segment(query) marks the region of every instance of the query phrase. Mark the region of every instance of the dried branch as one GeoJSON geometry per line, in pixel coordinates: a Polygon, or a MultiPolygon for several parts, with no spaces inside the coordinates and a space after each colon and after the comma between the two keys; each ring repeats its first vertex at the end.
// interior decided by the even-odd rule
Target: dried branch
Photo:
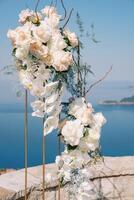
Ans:
{"type": "Polygon", "coordinates": [[[37,0],[36,6],[35,7],[35,11],[37,19],[37,22],[39,22],[39,17],[37,11],[40,0],[37,0]]]}
{"type": "Polygon", "coordinates": [[[64,0],[61,0],[61,4],[64,10],[64,17],[59,21],[61,21],[65,20],[67,15],[67,11],[65,5],[64,4],[64,0]]]}
{"type": "Polygon", "coordinates": [[[92,84],[91,84],[89,88],[86,92],[85,94],[86,96],[88,92],[89,93],[91,89],[104,80],[109,74],[112,70],[113,67],[111,66],[109,70],[107,71],[103,77],[96,81],[92,84]]]}
{"type": "Polygon", "coordinates": [[[74,9],[72,8],[70,12],[69,16],[67,20],[63,26],[62,29],[64,29],[68,23],[71,17],[72,13],[74,9]]]}

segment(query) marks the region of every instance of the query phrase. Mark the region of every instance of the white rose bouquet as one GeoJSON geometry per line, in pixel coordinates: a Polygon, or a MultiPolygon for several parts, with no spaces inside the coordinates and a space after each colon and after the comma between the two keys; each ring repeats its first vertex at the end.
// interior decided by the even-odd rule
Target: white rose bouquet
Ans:
{"type": "Polygon", "coordinates": [[[12,54],[14,58],[19,79],[23,86],[30,91],[31,95],[35,96],[37,100],[31,104],[34,111],[32,115],[38,117],[45,118],[46,120],[44,124],[44,133],[45,135],[49,133],[54,129],[58,128],[59,116],[61,109],[61,101],[60,99],[62,92],[64,81],[61,77],[63,72],[67,72],[73,63],[73,59],[72,50],[78,46],[78,40],[76,35],[68,30],[63,30],[60,26],[60,22],[61,16],[57,12],[56,7],[47,6],[39,12],[41,13],[37,13],[28,9],[22,11],[19,16],[19,22],[22,24],[14,30],[9,30],[7,36],[11,40],[13,48],[12,54]]]}

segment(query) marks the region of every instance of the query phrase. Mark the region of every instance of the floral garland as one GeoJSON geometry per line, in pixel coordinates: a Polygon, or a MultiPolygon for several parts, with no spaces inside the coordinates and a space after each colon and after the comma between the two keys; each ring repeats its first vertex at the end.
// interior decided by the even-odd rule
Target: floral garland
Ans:
{"type": "MultiPolygon", "coordinates": [[[[22,24],[14,30],[9,30],[7,34],[12,43],[13,49],[12,53],[13,55],[20,82],[26,89],[30,91],[30,94],[36,97],[35,101],[31,103],[33,110],[32,116],[40,117],[44,119],[44,136],[50,133],[55,129],[59,129],[59,135],[64,143],[65,145],[65,149],[61,156],[56,156],[56,161],[59,171],[59,177],[62,183],[71,182],[72,184],[69,190],[70,192],[70,199],[75,200],[75,199],[84,200],[89,199],[92,192],[92,185],[90,181],[90,176],[87,167],[91,162],[99,148],[99,143],[101,128],[106,121],[102,114],[103,113],[94,113],[91,103],[87,103],[85,97],[82,97],[82,94],[85,94],[85,84],[84,86],[84,92],[82,91],[83,85],[81,84],[82,79],[82,73],[86,74],[91,71],[85,67],[81,68],[80,63],[76,64],[73,53],[74,53],[75,48],[78,53],[79,41],[75,33],[70,32],[70,31],[59,26],[61,17],[57,12],[56,8],[51,6],[47,6],[39,13],[37,13],[28,9],[21,12],[19,16],[20,17],[19,22],[22,24]],[[68,104],[62,106],[61,99],[64,89],[65,83],[71,93],[75,94],[68,104]],[[81,78],[81,82],[79,79],[77,84],[75,83],[77,78],[76,77],[77,70],[81,78]],[[63,113],[64,117],[60,117],[61,113],[63,113]]],[[[84,78],[84,84],[85,82],[85,76],[84,78]]]]}
{"type": "Polygon", "coordinates": [[[62,93],[63,84],[60,79],[54,81],[56,74],[61,74],[62,77],[62,71],[67,71],[70,66],[73,62],[72,49],[78,45],[78,40],[75,34],[68,30],[64,30],[59,27],[61,16],[59,16],[55,7],[46,6],[40,13],[36,13],[28,9],[21,12],[19,16],[20,17],[19,22],[22,24],[14,30],[9,30],[7,35],[12,42],[13,48],[13,52],[12,52],[15,62],[20,81],[24,87],[29,90],[32,95],[39,99],[35,101],[31,105],[34,111],[32,115],[41,118],[45,118],[44,127],[44,135],[48,134],[58,127],[59,118],[59,114],[61,111],[61,102],[60,97],[62,93]]]}
{"type": "Polygon", "coordinates": [[[71,182],[72,184],[70,188],[71,193],[70,199],[76,200],[85,199],[90,197],[90,192],[92,195],[92,190],[91,183],[89,180],[89,172],[88,165],[92,162],[93,158],[92,154],[96,152],[99,148],[99,142],[100,138],[101,128],[106,121],[102,113],[94,113],[91,103],[86,103],[85,98],[81,97],[73,100],[69,105],[67,116],[65,123],[61,129],[61,136],[63,140],[66,145],[65,151],[63,152],[61,156],[57,156],[56,161],[59,168],[59,175],[63,184],[67,182],[71,182]]]}

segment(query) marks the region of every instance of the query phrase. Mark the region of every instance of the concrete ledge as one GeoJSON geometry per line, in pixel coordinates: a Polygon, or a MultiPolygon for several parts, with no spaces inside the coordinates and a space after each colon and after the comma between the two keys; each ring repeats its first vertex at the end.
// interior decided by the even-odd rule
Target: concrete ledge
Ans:
{"type": "MultiPolygon", "coordinates": [[[[94,182],[95,188],[95,195],[93,198],[93,200],[100,198],[101,199],[127,200],[134,200],[134,156],[128,157],[104,157],[104,163],[98,164],[88,170],[92,170],[93,175],[90,179],[94,182]]],[[[16,171],[7,173],[0,176],[0,200],[24,200],[24,169],[16,171]]],[[[41,165],[36,167],[32,167],[28,169],[28,200],[42,200],[42,189],[41,185],[42,179],[42,169],[41,165]]],[[[46,200],[57,200],[57,190],[58,186],[57,169],[55,164],[47,164],[46,167],[46,200]],[[50,173],[52,176],[52,180],[50,183],[49,177],[50,173]]],[[[61,190],[61,200],[69,200],[64,187],[61,190]]]]}

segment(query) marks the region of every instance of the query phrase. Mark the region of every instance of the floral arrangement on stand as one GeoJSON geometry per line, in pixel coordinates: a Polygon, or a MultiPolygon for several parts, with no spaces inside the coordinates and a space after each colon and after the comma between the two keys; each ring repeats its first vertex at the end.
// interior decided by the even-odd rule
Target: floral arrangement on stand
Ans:
{"type": "Polygon", "coordinates": [[[60,132],[62,139],[65,144],[65,149],[61,156],[57,156],[56,162],[59,167],[59,175],[62,183],[71,182],[70,190],[70,199],[77,199],[81,200],[89,199],[93,192],[93,188],[90,181],[89,166],[93,164],[96,156],[99,156],[99,150],[100,146],[99,142],[100,138],[101,128],[106,121],[102,113],[94,113],[93,109],[91,104],[86,102],[85,98],[81,97],[72,100],[69,104],[65,120],[60,132]]]}
{"type": "Polygon", "coordinates": [[[87,102],[86,97],[88,91],[86,88],[87,81],[86,80],[87,75],[92,72],[89,65],[81,63],[80,54],[81,43],[76,34],[65,28],[66,26],[60,26],[61,17],[57,12],[56,8],[52,6],[47,6],[40,12],[35,12],[28,9],[21,12],[19,16],[20,17],[19,22],[22,24],[14,30],[9,30],[7,34],[12,43],[13,49],[12,54],[14,58],[16,69],[21,83],[25,89],[29,90],[30,94],[36,98],[31,104],[33,111],[32,115],[44,119],[44,135],[51,133],[54,129],[58,129],[59,136],[65,145],[65,149],[63,153],[56,158],[56,163],[59,169],[59,177],[62,185],[69,181],[71,184],[69,191],[70,199],[76,200],[74,199],[84,200],[89,199],[93,189],[90,179],[90,175],[87,168],[91,164],[98,154],[100,145],[99,143],[101,128],[106,121],[101,112],[95,114],[91,104],[87,102]],[[70,92],[71,96],[68,102],[62,102],[61,98],[66,88],[70,92]]]}
{"type": "Polygon", "coordinates": [[[61,103],[60,96],[61,96],[64,84],[63,79],[60,79],[64,73],[64,71],[68,71],[69,68],[73,62],[72,50],[78,45],[78,41],[76,35],[68,30],[64,30],[59,27],[61,16],[59,16],[55,7],[46,6],[40,13],[36,13],[28,9],[21,12],[19,16],[20,17],[19,22],[22,24],[14,30],[9,30],[7,35],[10,39],[14,48],[12,52],[19,77],[19,79],[23,86],[31,92],[29,93],[38,99],[32,103],[33,111],[34,111],[32,115],[41,118],[45,118],[44,129],[44,134],[46,135],[58,127],[59,118],[59,114],[61,111],[61,103]]]}

